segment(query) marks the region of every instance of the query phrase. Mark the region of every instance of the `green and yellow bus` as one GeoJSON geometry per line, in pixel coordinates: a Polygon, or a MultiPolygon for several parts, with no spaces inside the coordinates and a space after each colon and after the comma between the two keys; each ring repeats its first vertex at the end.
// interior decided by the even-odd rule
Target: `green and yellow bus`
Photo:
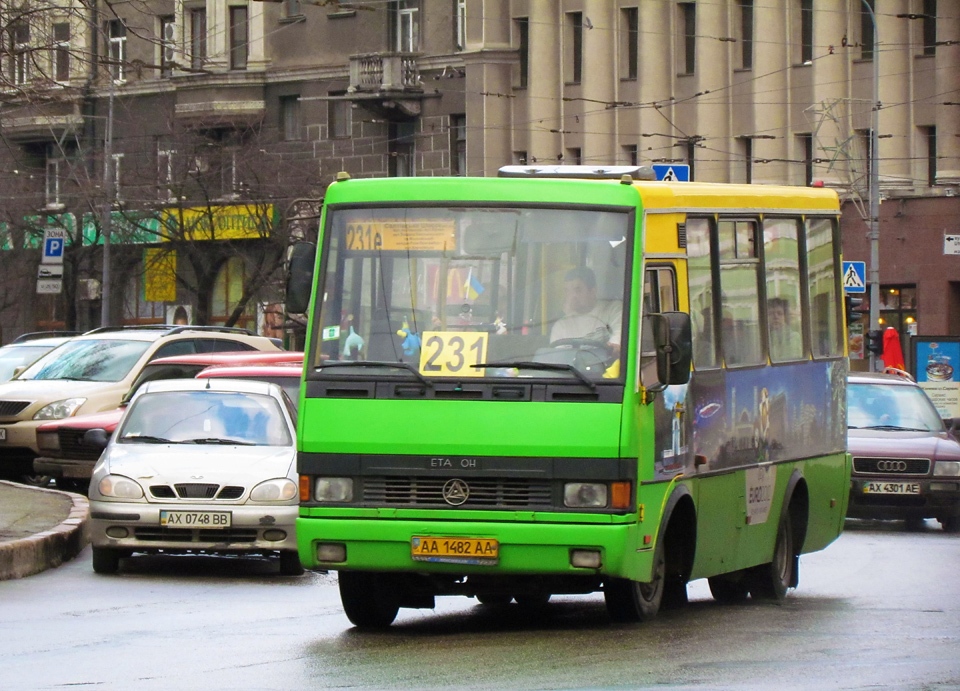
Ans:
{"type": "Polygon", "coordinates": [[[553,595],[602,592],[612,620],[638,622],[686,601],[687,582],[705,577],[716,600],[780,599],[798,583],[799,554],[826,548],[842,531],[851,466],[845,450],[845,342],[840,280],[838,197],[831,190],[772,186],[657,182],[644,167],[508,167],[496,178],[338,179],[325,193],[318,246],[300,245],[292,253],[287,310],[309,312],[309,322],[298,426],[300,512],[297,527],[300,560],[309,569],[337,570],[343,609],[356,627],[389,627],[401,607],[432,608],[441,594],[474,597],[484,604],[542,605],[553,595]]]}

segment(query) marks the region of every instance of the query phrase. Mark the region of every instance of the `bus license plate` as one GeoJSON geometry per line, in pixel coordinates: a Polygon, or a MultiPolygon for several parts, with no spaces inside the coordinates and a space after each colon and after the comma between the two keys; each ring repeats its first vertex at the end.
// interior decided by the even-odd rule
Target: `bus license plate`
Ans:
{"type": "Polygon", "coordinates": [[[444,537],[422,537],[414,536],[411,541],[411,553],[412,559],[418,561],[483,565],[494,565],[498,562],[499,550],[498,540],[483,538],[444,537]]]}
{"type": "Polygon", "coordinates": [[[920,494],[920,483],[892,482],[893,483],[870,482],[865,482],[862,491],[866,494],[920,494]]]}
{"type": "Polygon", "coordinates": [[[231,527],[231,512],[171,511],[161,510],[160,515],[160,526],[174,528],[193,528],[216,529],[231,527]]]}

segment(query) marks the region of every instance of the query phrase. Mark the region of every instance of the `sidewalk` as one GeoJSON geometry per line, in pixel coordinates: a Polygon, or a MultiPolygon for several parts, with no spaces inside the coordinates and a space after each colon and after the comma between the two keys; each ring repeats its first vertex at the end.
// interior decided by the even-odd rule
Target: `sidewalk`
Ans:
{"type": "Polygon", "coordinates": [[[0,581],[23,577],[57,566],[77,555],[87,543],[88,502],[84,496],[47,489],[37,488],[0,480],[0,581]]]}

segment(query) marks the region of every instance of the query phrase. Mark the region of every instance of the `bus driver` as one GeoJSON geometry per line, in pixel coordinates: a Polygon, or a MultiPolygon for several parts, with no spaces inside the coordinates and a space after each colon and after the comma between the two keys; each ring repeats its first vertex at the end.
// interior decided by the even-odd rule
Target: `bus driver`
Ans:
{"type": "Polygon", "coordinates": [[[551,343],[568,339],[583,339],[595,341],[608,347],[614,356],[618,356],[620,351],[622,312],[622,303],[618,300],[600,300],[597,296],[597,286],[595,274],[590,268],[584,266],[572,269],[565,276],[564,316],[555,322],[551,330],[550,339],[551,343]]]}

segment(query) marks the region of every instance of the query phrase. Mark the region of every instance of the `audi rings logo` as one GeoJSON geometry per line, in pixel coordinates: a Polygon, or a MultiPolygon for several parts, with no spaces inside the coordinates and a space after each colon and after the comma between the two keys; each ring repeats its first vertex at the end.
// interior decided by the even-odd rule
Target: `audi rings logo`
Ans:
{"type": "Polygon", "coordinates": [[[442,489],[442,497],[446,503],[452,506],[458,506],[463,504],[468,500],[470,491],[469,487],[465,481],[458,479],[451,479],[446,482],[442,489]]]}
{"type": "Polygon", "coordinates": [[[906,472],[907,468],[907,465],[906,461],[900,460],[883,460],[877,462],[876,467],[879,472],[906,472]]]}

